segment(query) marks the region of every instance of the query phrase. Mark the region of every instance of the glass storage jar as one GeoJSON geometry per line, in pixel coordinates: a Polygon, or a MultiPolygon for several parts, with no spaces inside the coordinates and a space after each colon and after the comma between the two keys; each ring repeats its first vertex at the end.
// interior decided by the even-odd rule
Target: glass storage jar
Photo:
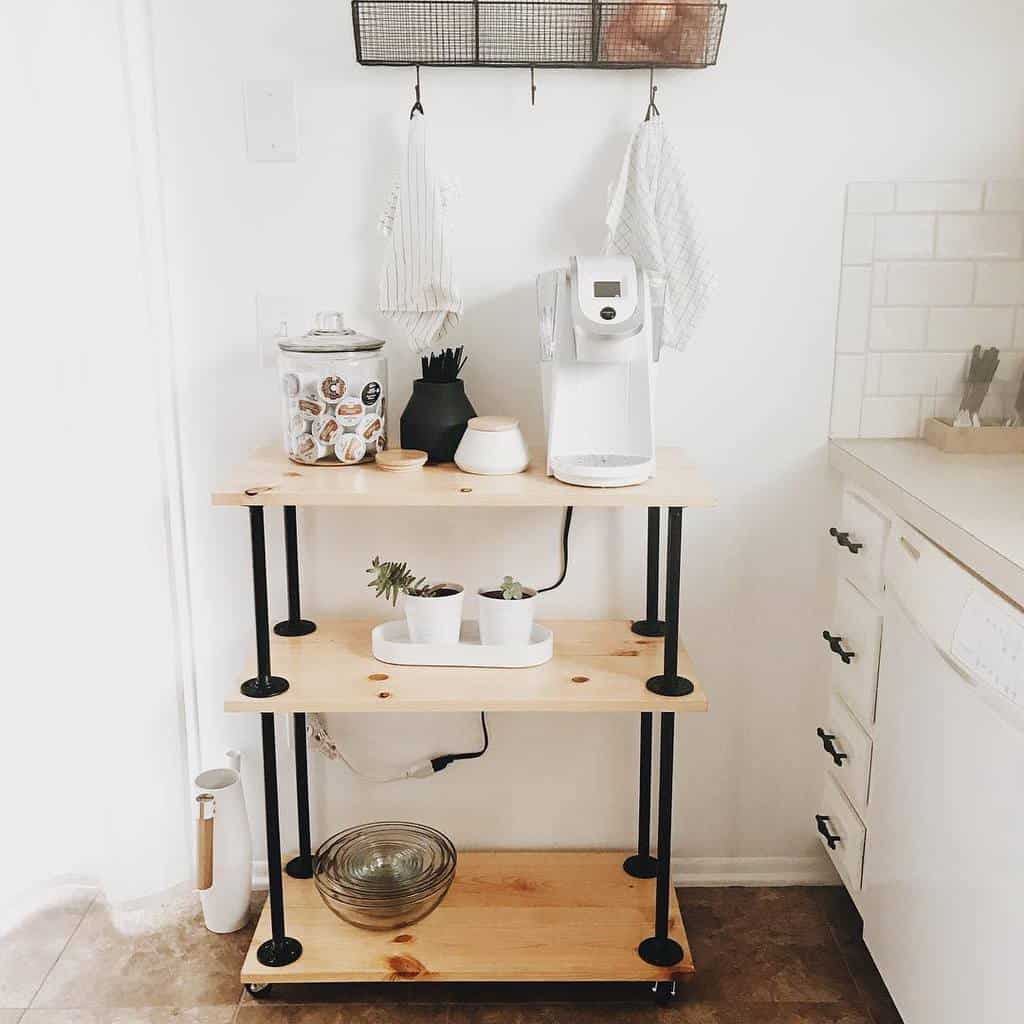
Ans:
{"type": "Polygon", "coordinates": [[[383,341],[345,329],[341,312],[318,312],[312,331],[300,337],[278,336],[279,364],[285,450],[290,460],[305,464],[352,465],[371,460],[387,445],[387,360],[382,353],[383,341]]]}

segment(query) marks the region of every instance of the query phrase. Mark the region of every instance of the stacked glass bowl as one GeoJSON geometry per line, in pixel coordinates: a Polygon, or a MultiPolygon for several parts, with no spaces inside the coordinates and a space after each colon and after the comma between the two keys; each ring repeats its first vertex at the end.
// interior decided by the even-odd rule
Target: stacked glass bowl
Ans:
{"type": "Polygon", "coordinates": [[[358,927],[375,930],[387,930],[406,926],[427,916],[444,899],[454,877],[458,854],[449,837],[428,826],[405,822],[378,822],[355,827],[334,835],[321,845],[315,857],[314,878],[318,893],[331,911],[344,920],[358,927]]]}

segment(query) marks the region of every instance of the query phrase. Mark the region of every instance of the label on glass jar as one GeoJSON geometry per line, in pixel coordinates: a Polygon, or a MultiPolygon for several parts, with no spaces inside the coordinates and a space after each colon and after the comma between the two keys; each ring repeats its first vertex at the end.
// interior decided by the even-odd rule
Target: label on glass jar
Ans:
{"type": "Polygon", "coordinates": [[[375,380],[370,380],[363,388],[361,392],[361,399],[364,406],[371,407],[375,405],[380,397],[382,389],[380,383],[375,380]]]}
{"type": "Polygon", "coordinates": [[[383,427],[383,423],[380,417],[374,414],[371,414],[366,416],[360,421],[356,431],[357,435],[361,437],[367,442],[374,441],[381,432],[383,427]]]}
{"type": "Polygon", "coordinates": [[[336,418],[328,415],[318,419],[314,425],[314,435],[317,441],[328,446],[333,445],[341,431],[341,426],[336,418]]]}
{"type": "Polygon", "coordinates": [[[326,404],[315,396],[307,395],[299,399],[297,403],[298,409],[304,420],[311,422],[315,420],[326,412],[326,404]]]}
{"type": "Polygon", "coordinates": [[[327,375],[320,380],[318,389],[320,397],[325,401],[329,403],[334,403],[339,401],[344,397],[348,390],[347,382],[341,377],[336,375],[327,375]]]}
{"type": "Polygon", "coordinates": [[[352,398],[341,401],[337,406],[336,415],[340,423],[347,428],[356,428],[363,416],[364,412],[362,404],[357,398],[352,398]]]}

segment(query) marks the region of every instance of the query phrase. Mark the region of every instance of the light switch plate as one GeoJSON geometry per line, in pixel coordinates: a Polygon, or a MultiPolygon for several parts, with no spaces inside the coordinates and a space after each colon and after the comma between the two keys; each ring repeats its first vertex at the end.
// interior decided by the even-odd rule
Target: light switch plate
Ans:
{"type": "Polygon", "coordinates": [[[297,131],[294,86],[292,81],[251,81],[244,84],[245,120],[247,155],[249,162],[294,162],[297,158],[297,131]]]}

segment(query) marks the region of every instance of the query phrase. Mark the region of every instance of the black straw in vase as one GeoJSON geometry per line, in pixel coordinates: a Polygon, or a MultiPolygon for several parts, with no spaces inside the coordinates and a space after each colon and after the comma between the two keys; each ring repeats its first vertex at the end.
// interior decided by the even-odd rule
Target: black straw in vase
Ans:
{"type": "Polygon", "coordinates": [[[446,383],[455,382],[467,361],[467,357],[463,357],[463,345],[455,349],[447,348],[438,353],[432,353],[421,357],[422,380],[433,383],[446,383]]]}

